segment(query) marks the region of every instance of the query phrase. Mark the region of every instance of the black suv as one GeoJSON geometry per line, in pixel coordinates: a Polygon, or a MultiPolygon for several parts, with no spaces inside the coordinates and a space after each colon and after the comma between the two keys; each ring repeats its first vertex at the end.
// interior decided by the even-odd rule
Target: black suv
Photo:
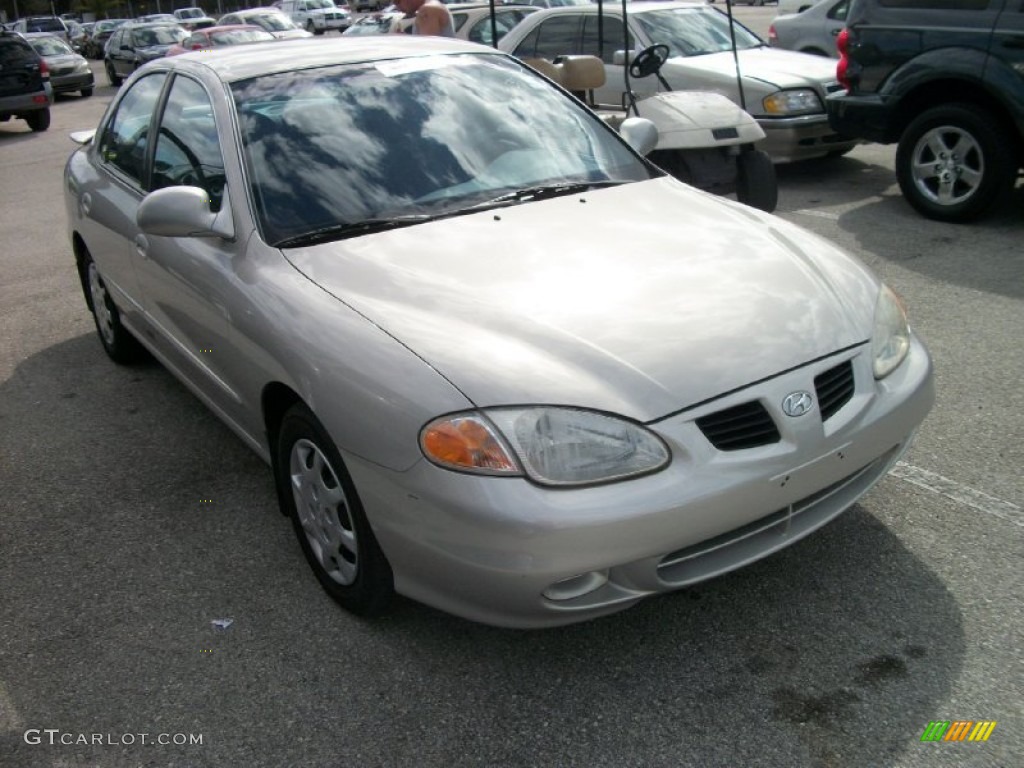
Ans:
{"type": "Polygon", "coordinates": [[[915,209],[933,219],[964,222],[982,214],[1012,190],[1024,158],[1024,2],[1020,0],[853,0],[844,30],[837,39],[841,56],[837,73],[847,92],[834,94],[826,101],[831,125],[839,133],[883,143],[897,142],[896,173],[903,195],[915,209]]]}
{"type": "Polygon", "coordinates": [[[17,33],[0,29],[0,122],[6,122],[12,118],[24,119],[32,131],[45,131],[51,122],[49,108],[52,102],[52,93],[46,64],[32,46],[17,33]]]}

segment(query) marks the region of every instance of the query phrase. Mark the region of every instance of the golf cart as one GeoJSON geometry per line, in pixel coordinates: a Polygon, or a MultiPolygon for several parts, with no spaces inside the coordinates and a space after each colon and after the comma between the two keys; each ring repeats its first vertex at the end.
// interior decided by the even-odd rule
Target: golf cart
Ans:
{"type": "MultiPolygon", "coordinates": [[[[605,59],[599,56],[558,55],[553,60],[528,58],[522,60],[574,93],[615,128],[628,116],[638,116],[653,121],[658,131],[658,143],[648,158],[672,175],[696,187],[718,194],[735,193],[739,201],[768,212],[774,211],[777,203],[777,185],[773,163],[768,155],[755,146],[765,135],[764,130],[751,115],[724,95],[709,91],[674,91],[659,71],[669,56],[670,48],[663,44],[652,45],[638,52],[629,51],[627,3],[623,0],[621,22],[614,20],[623,30],[623,40],[611,41],[604,38],[603,3],[597,3],[598,51],[614,46],[611,63],[624,69],[624,81],[620,104],[599,103],[595,98],[595,91],[603,88],[607,96],[605,59]],[[639,96],[632,91],[631,79],[655,77],[661,89],[649,95],[639,96]]],[[[737,61],[737,82],[742,97],[742,82],[737,61]]]]}

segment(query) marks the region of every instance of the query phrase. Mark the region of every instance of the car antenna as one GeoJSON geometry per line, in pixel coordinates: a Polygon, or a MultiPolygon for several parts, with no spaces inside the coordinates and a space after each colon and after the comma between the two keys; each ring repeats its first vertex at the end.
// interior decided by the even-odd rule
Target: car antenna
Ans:
{"type": "MultiPolygon", "coordinates": [[[[737,47],[736,40],[733,14],[732,9],[732,2],[727,0],[726,5],[729,24],[732,52],[735,64],[736,78],[741,109],[746,110],[745,94],[743,86],[737,47]]],[[[626,0],[623,0],[624,5],[626,0]]]]}

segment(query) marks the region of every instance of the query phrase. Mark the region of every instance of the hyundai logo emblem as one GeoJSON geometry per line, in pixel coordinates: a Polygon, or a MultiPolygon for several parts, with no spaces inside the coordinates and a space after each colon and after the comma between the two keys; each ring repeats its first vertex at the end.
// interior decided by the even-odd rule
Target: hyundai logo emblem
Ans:
{"type": "Polygon", "coordinates": [[[790,393],[783,401],[782,406],[783,411],[790,417],[798,417],[803,415],[810,411],[813,403],[813,399],[810,393],[803,391],[790,393]]]}

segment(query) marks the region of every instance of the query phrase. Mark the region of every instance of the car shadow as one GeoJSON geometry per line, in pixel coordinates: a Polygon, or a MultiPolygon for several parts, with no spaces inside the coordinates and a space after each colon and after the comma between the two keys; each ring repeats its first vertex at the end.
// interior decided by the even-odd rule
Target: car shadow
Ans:
{"type": "Polygon", "coordinates": [[[955,224],[931,220],[917,213],[902,197],[891,169],[850,157],[777,167],[785,210],[813,215],[816,207],[826,201],[829,207],[852,206],[835,216],[839,227],[854,236],[860,248],[878,258],[941,281],[1014,298],[1024,297],[1024,258],[1015,243],[1024,228],[1024,182],[1019,182],[1010,196],[987,215],[971,223],[955,224]],[[979,254],[984,260],[984,268],[979,268],[979,254]],[[822,180],[829,182],[824,194],[822,180]]]}
{"type": "MultiPolygon", "coordinates": [[[[482,627],[401,598],[390,615],[371,621],[355,618],[331,603],[308,570],[287,520],[278,514],[269,470],[155,361],[125,368],[110,363],[92,331],[42,350],[21,361],[0,388],[0,481],[5,490],[4,549],[5,607],[8,616],[3,685],[10,722],[75,725],[83,730],[202,730],[209,741],[202,752],[161,751],[195,765],[259,764],[292,765],[300,748],[304,765],[450,765],[667,766],[809,765],[839,768],[897,764],[902,752],[915,748],[928,721],[939,718],[964,664],[966,641],[961,611],[941,580],[874,515],[859,505],[807,539],[753,566],[684,591],[648,600],[620,614],[571,627],[529,632],[482,627]],[[215,634],[210,619],[232,617],[232,629],[215,634]]],[[[7,727],[0,736],[0,750],[25,767],[54,754],[23,743],[22,731],[7,727]]],[[[96,751],[61,746],[61,760],[95,759],[96,751]]],[[[122,748],[122,756],[149,754],[144,747],[122,748]]]]}

